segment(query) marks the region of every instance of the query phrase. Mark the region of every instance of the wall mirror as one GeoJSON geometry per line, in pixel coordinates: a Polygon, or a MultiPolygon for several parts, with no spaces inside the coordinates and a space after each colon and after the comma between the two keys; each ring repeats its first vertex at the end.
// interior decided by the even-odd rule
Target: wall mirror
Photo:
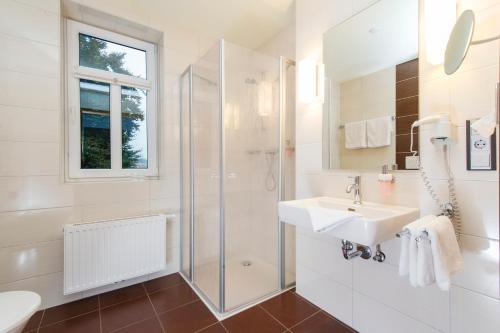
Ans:
{"type": "MultiPolygon", "coordinates": [[[[325,32],[323,36],[323,61],[325,65],[325,96],[323,120],[323,169],[338,169],[375,170],[386,164],[393,169],[405,170],[412,168],[405,163],[406,156],[410,156],[410,125],[419,118],[418,59],[418,32],[419,4],[418,0],[379,0],[367,8],[325,32]]],[[[418,144],[418,134],[414,138],[418,144]]]]}

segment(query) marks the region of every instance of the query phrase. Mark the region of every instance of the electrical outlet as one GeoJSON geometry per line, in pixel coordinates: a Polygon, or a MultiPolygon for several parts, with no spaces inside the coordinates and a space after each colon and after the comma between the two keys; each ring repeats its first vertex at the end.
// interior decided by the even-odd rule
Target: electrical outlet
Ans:
{"type": "Polygon", "coordinates": [[[467,170],[496,170],[496,164],[495,166],[496,159],[495,152],[496,148],[494,147],[496,142],[495,133],[490,137],[486,138],[482,136],[470,126],[472,122],[468,120],[466,133],[467,137],[467,170]]]}

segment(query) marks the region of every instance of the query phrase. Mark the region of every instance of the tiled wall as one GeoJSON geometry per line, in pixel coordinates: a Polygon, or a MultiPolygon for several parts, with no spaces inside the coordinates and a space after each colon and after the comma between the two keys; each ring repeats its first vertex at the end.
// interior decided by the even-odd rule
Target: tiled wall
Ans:
{"type": "MultiPolygon", "coordinates": [[[[41,293],[44,308],[88,295],[82,292],[65,298],[62,294],[63,260],[62,228],[64,224],[172,211],[176,214],[179,204],[179,189],[178,95],[178,77],[188,64],[198,58],[213,41],[189,32],[176,30],[166,26],[159,13],[146,13],[140,2],[129,2],[124,6],[121,1],[81,0],[83,4],[144,25],[163,32],[164,94],[161,103],[164,112],[159,127],[161,131],[161,155],[159,180],[146,180],[73,184],[64,182],[62,155],[63,157],[61,74],[61,6],[59,0],[30,1],[0,0],[0,42],[3,46],[0,57],[0,290],[29,289],[41,293]]],[[[178,270],[178,221],[174,219],[168,222],[168,264],[166,273],[178,270]]]]}
{"type": "MultiPolygon", "coordinates": [[[[396,156],[395,160],[399,170],[406,169],[405,157],[412,155],[410,151],[411,135],[411,124],[419,118],[418,112],[419,108],[419,98],[418,94],[419,88],[419,82],[418,59],[414,59],[396,66],[396,145],[396,156]]],[[[414,142],[418,144],[418,133],[414,133],[414,142]]],[[[415,143],[413,149],[418,152],[419,148],[415,143]]]]}
{"type": "MultiPolygon", "coordinates": [[[[442,67],[428,64],[425,57],[424,17],[421,12],[420,87],[420,116],[450,110],[457,125],[457,139],[452,148],[451,159],[463,221],[461,247],[465,261],[465,270],[454,277],[451,290],[445,293],[434,287],[419,289],[410,287],[406,278],[399,277],[397,270],[400,243],[395,239],[381,245],[388,259],[382,264],[362,260],[344,261],[340,251],[340,241],[303,231],[297,234],[297,291],[304,296],[362,332],[449,332],[456,333],[479,332],[496,332],[500,326],[499,269],[498,172],[466,172],[465,155],[465,120],[483,115],[495,110],[495,84],[498,80],[499,43],[495,42],[471,48],[462,68],[452,76],[445,76],[442,67]]],[[[321,148],[322,104],[305,105],[297,103],[297,198],[324,195],[351,197],[345,193],[349,171],[321,171],[321,148]]],[[[296,52],[297,60],[308,58],[322,60],[322,33],[375,1],[373,0],[297,0],[296,14],[297,36],[296,52]]],[[[397,174],[391,193],[385,193],[379,189],[375,173],[361,173],[363,200],[420,207],[423,214],[437,211],[429,196],[422,188],[418,172],[402,171],[397,174]]],[[[475,10],[477,16],[476,39],[499,32],[500,0],[461,0],[459,4],[459,11],[470,8],[475,10]]],[[[443,196],[446,191],[446,176],[441,153],[430,144],[428,127],[420,131],[422,161],[438,191],[443,196]]]]}

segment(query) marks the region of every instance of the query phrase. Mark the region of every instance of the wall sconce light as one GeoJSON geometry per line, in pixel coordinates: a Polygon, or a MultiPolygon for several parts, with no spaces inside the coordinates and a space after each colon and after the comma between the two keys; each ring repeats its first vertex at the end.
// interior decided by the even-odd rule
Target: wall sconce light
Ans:
{"type": "Polygon", "coordinates": [[[310,59],[304,59],[298,62],[298,98],[300,103],[309,104],[314,102],[318,102],[322,103],[324,100],[324,64],[319,64],[310,59]]]}
{"type": "Polygon", "coordinates": [[[424,6],[424,27],[426,43],[426,49],[427,61],[433,65],[438,65],[444,63],[444,56],[449,35],[454,25],[456,18],[456,0],[426,0],[424,6]]]}

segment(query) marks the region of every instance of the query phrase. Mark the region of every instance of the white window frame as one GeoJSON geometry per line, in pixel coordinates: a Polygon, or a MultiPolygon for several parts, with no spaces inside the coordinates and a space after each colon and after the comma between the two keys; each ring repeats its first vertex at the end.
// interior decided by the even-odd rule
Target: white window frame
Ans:
{"type": "Polygon", "coordinates": [[[158,116],[157,103],[157,48],[154,44],[102,29],[75,21],[66,19],[66,91],[67,103],[66,107],[67,131],[67,141],[66,150],[68,175],[70,179],[90,178],[158,177],[158,161],[157,122],[158,116]],[[110,126],[111,148],[111,169],[81,169],[80,100],[80,79],[86,79],[110,84],[110,126]],[[147,90],[146,105],[147,147],[148,169],[122,169],[121,97],[121,86],[132,87],[147,90]],[[131,76],[82,66],[79,65],[79,37],[80,33],[122,45],[146,51],[146,79],[131,76]]]}

